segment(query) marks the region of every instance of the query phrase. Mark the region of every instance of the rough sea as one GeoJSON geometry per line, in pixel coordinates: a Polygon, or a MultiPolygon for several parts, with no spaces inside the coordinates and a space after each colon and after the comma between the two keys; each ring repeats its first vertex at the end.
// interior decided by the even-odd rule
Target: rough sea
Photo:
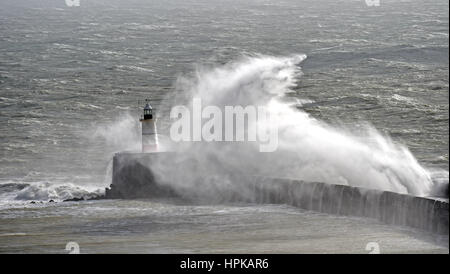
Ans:
{"type": "Polygon", "coordinates": [[[225,205],[188,205],[177,201],[113,200],[81,202],[61,202],[74,197],[101,194],[111,182],[111,160],[115,152],[139,148],[140,139],[138,99],[152,98],[154,108],[159,114],[161,134],[167,134],[168,116],[174,95],[181,92],[182,80],[193,76],[199,67],[219,67],[247,56],[254,58],[277,58],[303,54],[307,57],[300,65],[302,74],[286,97],[298,102],[298,108],[313,118],[345,131],[355,132],[369,125],[383,136],[408,149],[435,182],[449,184],[449,4],[448,0],[408,1],[381,0],[380,6],[368,6],[364,0],[166,0],[128,0],[80,0],[80,7],[69,7],[64,0],[0,0],[0,253],[34,253],[39,252],[66,253],[66,242],[79,242],[81,252],[113,253],[118,252],[160,253],[185,252],[223,252],[366,253],[367,242],[379,242],[382,252],[448,252],[448,239],[402,227],[394,227],[361,218],[338,217],[280,205],[233,204],[225,205]]]}

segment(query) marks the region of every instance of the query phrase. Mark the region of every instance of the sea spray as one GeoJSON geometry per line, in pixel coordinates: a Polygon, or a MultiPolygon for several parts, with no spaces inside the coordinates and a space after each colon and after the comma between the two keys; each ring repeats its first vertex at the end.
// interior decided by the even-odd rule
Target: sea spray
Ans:
{"type": "Polygon", "coordinates": [[[367,126],[364,134],[357,135],[348,130],[330,125],[312,117],[303,110],[294,108],[282,99],[285,94],[291,92],[301,74],[300,63],[306,58],[305,54],[286,57],[252,56],[214,68],[198,68],[193,78],[182,78],[177,81],[177,90],[183,93],[174,104],[186,104],[194,98],[201,98],[203,104],[221,107],[234,106],[263,105],[269,110],[270,114],[276,116],[276,124],[265,124],[266,127],[277,126],[279,145],[278,150],[267,156],[262,156],[254,142],[238,143],[192,143],[188,142],[175,144],[172,149],[179,152],[177,162],[190,161],[198,165],[189,169],[178,169],[176,165],[170,165],[163,163],[151,167],[157,176],[164,177],[170,176],[174,185],[188,189],[192,186],[193,191],[215,195],[210,184],[226,184],[217,180],[205,180],[209,183],[200,183],[205,176],[211,176],[215,173],[229,175],[244,173],[255,175],[287,177],[308,181],[318,181],[333,184],[340,184],[385,190],[422,196],[427,195],[433,185],[430,176],[405,146],[395,143],[387,136],[382,135],[372,127],[367,126]]]}
{"type": "MultiPolygon", "coordinates": [[[[258,151],[259,142],[175,142],[171,144],[165,143],[164,149],[178,152],[171,162],[156,162],[150,167],[157,177],[177,188],[182,188],[184,192],[202,196],[216,196],[220,201],[220,189],[238,188],[246,182],[233,181],[228,177],[241,174],[274,177],[287,177],[302,180],[354,186],[425,196],[431,194],[433,185],[429,172],[422,167],[406,147],[391,140],[389,136],[383,135],[368,124],[362,126],[357,134],[350,129],[328,124],[311,116],[286,98],[284,94],[292,92],[302,73],[299,64],[306,58],[305,54],[286,57],[258,56],[244,57],[236,61],[217,67],[199,67],[191,77],[179,77],[176,83],[176,92],[166,99],[173,105],[190,105],[194,98],[201,98],[203,105],[223,108],[227,106],[264,106],[275,119],[269,123],[258,121],[260,127],[268,129],[276,125],[278,132],[278,146],[276,151],[264,154],[258,151]],[[191,163],[188,165],[179,165],[179,163],[191,163]]],[[[114,122],[96,129],[93,134],[94,138],[102,137],[111,153],[123,150],[139,150],[140,143],[139,124],[136,118],[126,112],[114,122]]]]}
{"type": "Polygon", "coordinates": [[[127,112],[123,112],[112,121],[106,124],[97,124],[92,128],[86,132],[86,137],[92,139],[99,139],[103,141],[103,146],[108,152],[112,153],[125,150],[138,150],[141,145],[141,137],[139,124],[136,117],[134,117],[131,113],[127,112]]]}

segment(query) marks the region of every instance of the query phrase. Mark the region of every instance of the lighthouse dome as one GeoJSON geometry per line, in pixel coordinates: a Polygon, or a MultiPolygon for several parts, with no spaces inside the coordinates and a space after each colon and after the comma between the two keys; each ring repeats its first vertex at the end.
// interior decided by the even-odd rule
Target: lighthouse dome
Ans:
{"type": "Polygon", "coordinates": [[[151,119],[153,118],[153,114],[152,107],[147,103],[144,108],[144,120],[151,119]]]}

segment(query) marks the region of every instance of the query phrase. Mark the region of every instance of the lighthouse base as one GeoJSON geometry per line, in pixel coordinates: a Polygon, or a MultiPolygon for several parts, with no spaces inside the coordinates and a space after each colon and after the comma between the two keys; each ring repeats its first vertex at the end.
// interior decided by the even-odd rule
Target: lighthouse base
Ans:
{"type": "Polygon", "coordinates": [[[125,152],[115,154],[113,160],[113,165],[112,184],[105,190],[105,198],[110,199],[117,199],[154,198],[177,197],[177,193],[169,186],[158,183],[150,168],[152,166],[152,162],[161,160],[169,162],[170,157],[173,157],[172,153],[168,152],[152,153],[130,153],[125,152]]]}

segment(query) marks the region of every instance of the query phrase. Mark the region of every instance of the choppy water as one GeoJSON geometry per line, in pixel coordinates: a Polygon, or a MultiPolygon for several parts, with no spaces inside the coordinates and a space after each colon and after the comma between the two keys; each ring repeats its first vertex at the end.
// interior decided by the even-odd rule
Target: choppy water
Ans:
{"type": "Polygon", "coordinates": [[[62,205],[45,204],[25,210],[19,209],[8,209],[0,212],[3,223],[0,233],[0,252],[27,253],[69,253],[65,249],[67,243],[74,241],[78,243],[81,253],[276,253],[369,253],[370,249],[366,250],[367,243],[374,242],[378,244],[381,253],[448,253],[448,236],[436,237],[405,228],[392,227],[367,219],[339,217],[304,211],[289,206],[232,204],[228,205],[187,205],[173,201],[154,202],[144,201],[127,201],[123,200],[77,203],[66,203],[62,205]],[[38,217],[42,222],[35,222],[38,217]]]}
{"type": "MultiPolygon", "coordinates": [[[[56,209],[65,213],[55,218],[64,222],[63,216],[74,214],[87,206],[48,206],[28,205],[31,200],[59,200],[100,190],[109,184],[108,170],[113,152],[136,147],[139,140],[136,106],[138,98],[165,98],[174,91],[178,76],[192,73],[196,64],[220,65],[239,58],[243,54],[263,54],[271,56],[288,56],[294,54],[305,54],[309,57],[301,64],[303,74],[291,95],[303,102],[303,109],[316,118],[333,125],[356,127],[367,122],[396,141],[407,146],[423,167],[430,171],[434,180],[448,181],[448,89],[448,1],[381,1],[381,7],[367,7],[364,1],[334,1],[330,0],[300,1],[289,0],[281,1],[257,0],[201,1],[187,0],[154,1],[82,0],[79,8],[68,8],[62,0],[47,0],[38,2],[1,0],[0,16],[0,203],[2,207],[0,223],[1,233],[34,233],[22,228],[28,217],[23,215],[43,216],[56,209]]],[[[1,251],[8,252],[4,246],[13,246],[18,237],[0,236],[1,251]]],[[[155,108],[162,113],[168,113],[170,104],[164,101],[156,101],[155,108]]],[[[128,214],[117,201],[116,218],[128,214]]],[[[20,245],[14,251],[39,251],[33,248],[21,250],[20,245]]],[[[118,232],[111,226],[107,231],[118,232]]],[[[161,131],[165,129],[162,120],[161,131]]]]}

